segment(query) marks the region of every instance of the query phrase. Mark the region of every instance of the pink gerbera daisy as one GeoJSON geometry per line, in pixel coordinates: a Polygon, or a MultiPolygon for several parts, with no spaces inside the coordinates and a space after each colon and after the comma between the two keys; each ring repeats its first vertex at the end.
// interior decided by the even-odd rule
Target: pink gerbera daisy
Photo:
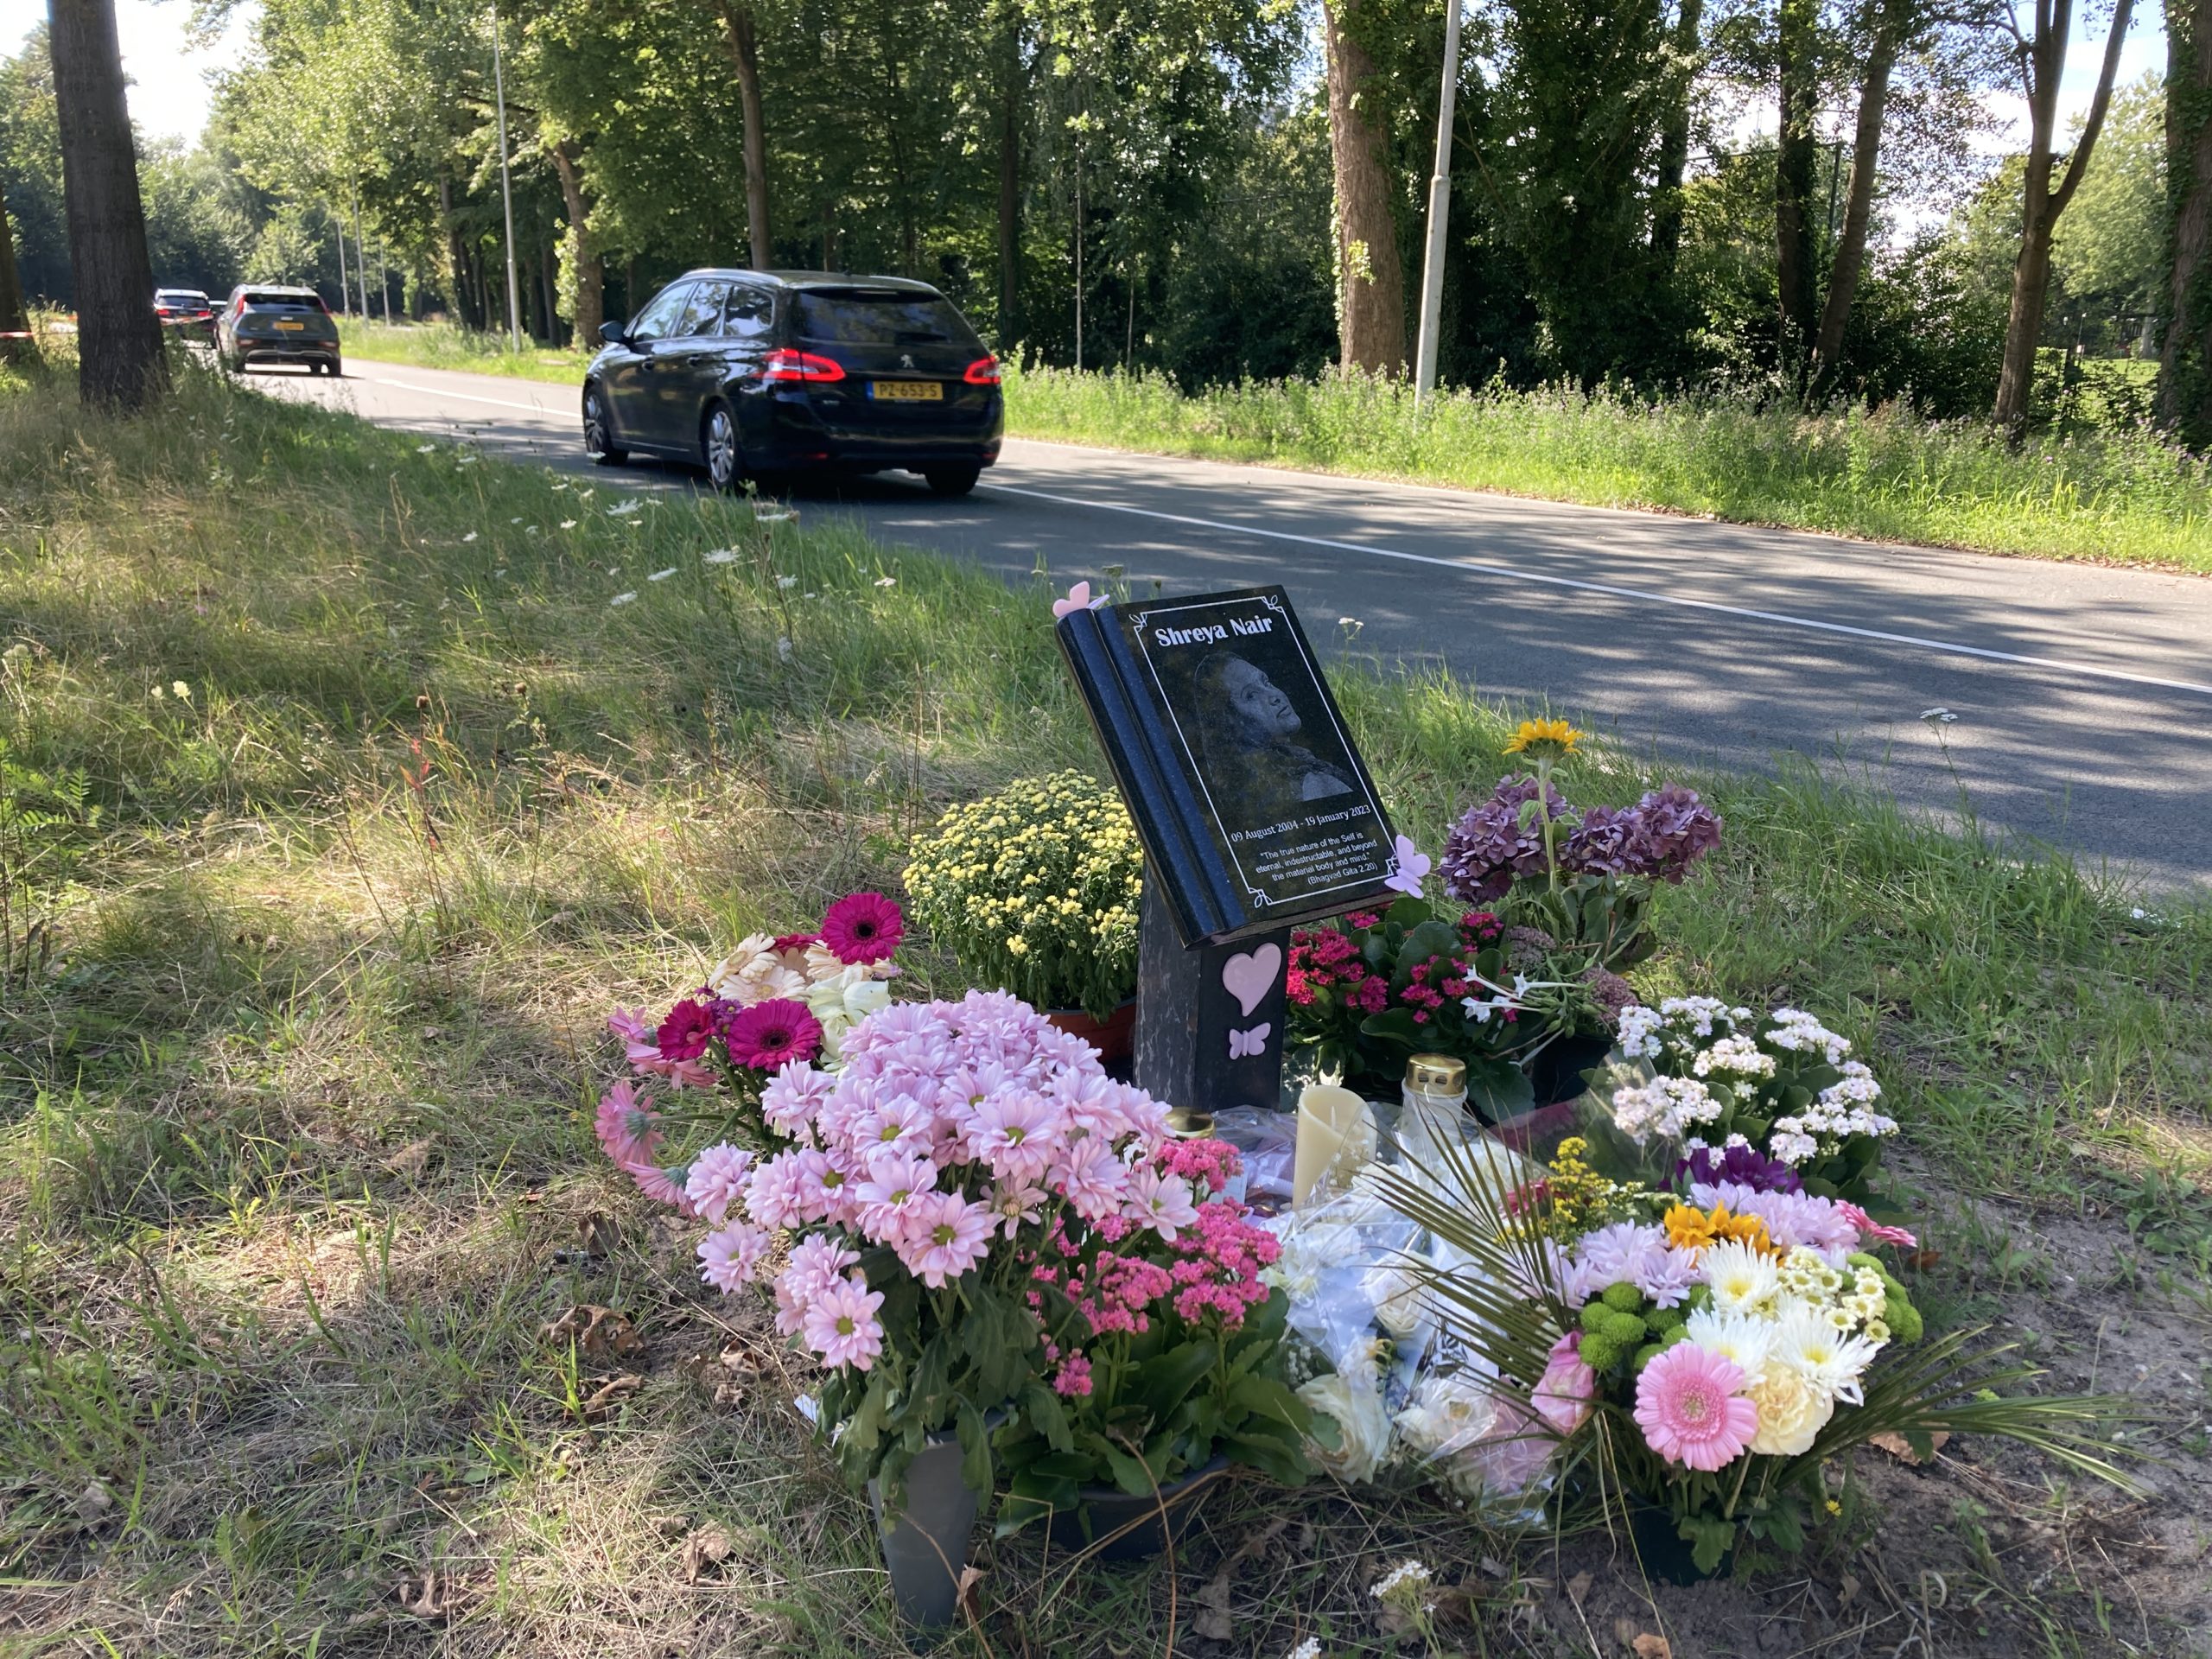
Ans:
{"type": "Polygon", "coordinates": [[[967,1201],[957,1193],[928,1193],[914,1198],[903,1206],[901,1235],[896,1246],[900,1259],[925,1284],[935,1288],[965,1274],[987,1255],[995,1216],[988,1205],[967,1201]]]}
{"type": "Polygon", "coordinates": [[[892,957],[903,937],[903,915],[898,905],[877,892],[852,893],[831,906],[823,919],[820,941],[847,964],[871,964],[892,957]]]}
{"type": "Polygon", "coordinates": [[[1649,1360],[1638,1380],[1634,1416],[1653,1449],[1668,1460],[1702,1471],[1716,1471],[1742,1455],[1758,1431],[1757,1406],[1739,1393],[1747,1380],[1743,1370],[1727,1357],[1688,1341],[1680,1341],[1649,1360]]]}
{"type": "Polygon", "coordinates": [[[669,1060],[693,1060],[703,1054],[714,1032],[713,1014],[707,1005],[696,999],[687,998],[677,1003],[655,1033],[659,1058],[669,1060]]]}
{"type": "Polygon", "coordinates": [[[868,1289],[865,1281],[856,1274],[828,1286],[805,1310],[803,1324],[804,1338],[827,1367],[850,1365],[859,1370],[867,1370],[882,1350],[883,1330],[875,1314],[884,1300],[883,1294],[868,1289]]]}
{"type": "Polygon", "coordinates": [[[722,1035],[734,1064],[753,1070],[772,1072],[791,1063],[812,1061],[821,1051],[823,1033],[820,1023],[802,1002],[779,998],[758,1002],[736,1013],[728,1022],[722,1035]]]}
{"type": "Polygon", "coordinates": [[[651,1109],[651,1096],[637,1094],[628,1081],[623,1080],[612,1084],[598,1105],[594,1126],[596,1136],[608,1157],[619,1163],[650,1161],[659,1141],[658,1115],[651,1109]]]}
{"type": "Polygon", "coordinates": [[[1858,1230],[1863,1242],[1887,1244],[1904,1249],[1917,1249],[1917,1242],[1915,1235],[1907,1230],[1875,1222],[1862,1207],[1847,1201],[1838,1200],[1835,1206],[1838,1212],[1858,1230]]]}

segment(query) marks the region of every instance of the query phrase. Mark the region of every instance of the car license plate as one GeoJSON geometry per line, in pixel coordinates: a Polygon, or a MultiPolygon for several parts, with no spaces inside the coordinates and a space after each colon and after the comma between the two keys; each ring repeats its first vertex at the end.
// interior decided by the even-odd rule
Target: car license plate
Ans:
{"type": "Polygon", "coordinates": [[[276,322],[275,326],[279,331],[289,332],[303,332],[306,326],[302,321],[280,320],[276,322]]]}
{"type": "Polygon", "coordinates": [[[879,381],[871,382],[871,397],[878,401],[943,401],[943,386],[935,381],[879,381]]]}

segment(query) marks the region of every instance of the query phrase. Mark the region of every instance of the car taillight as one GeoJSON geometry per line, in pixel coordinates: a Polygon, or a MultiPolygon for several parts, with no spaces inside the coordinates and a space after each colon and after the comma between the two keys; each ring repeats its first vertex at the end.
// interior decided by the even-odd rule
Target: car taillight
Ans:
{"type": "Polygon", "coordinates": [[[987,356],[969,365],[962,377],[967,384],[981,385],[996,385],[1001,384],[1001,375],[997,359],[991,356],[987,356]]]}
{"type": "Polygon", "coordinates": [[[763,361],[762,377],[764,380],[781,382],[835,382],[844,378],[844,369],[834,360],[791,348],[772,351],[763,361]]]}

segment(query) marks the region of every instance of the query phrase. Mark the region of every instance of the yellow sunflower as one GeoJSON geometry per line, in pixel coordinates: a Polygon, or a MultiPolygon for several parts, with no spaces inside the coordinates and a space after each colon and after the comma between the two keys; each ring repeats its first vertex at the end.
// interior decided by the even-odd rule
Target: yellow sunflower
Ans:
{"type": "Polygon", "coordinates": [[[1563,719],[1539,719],[1522,721],[1513,736],[1503,745],[1503,753],[1528,753],[1535,759],[1557,760],[1574,753],[1584,734],[1563,719]]]}

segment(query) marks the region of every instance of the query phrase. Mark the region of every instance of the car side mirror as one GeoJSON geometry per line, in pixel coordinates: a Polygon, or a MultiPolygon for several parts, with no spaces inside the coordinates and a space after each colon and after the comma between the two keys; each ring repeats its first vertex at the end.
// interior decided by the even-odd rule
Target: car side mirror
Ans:
{"type": "Polygon", "coordinates": [[[626,343],[628,338],[625,324],[620,321],[611,321],[603,323],[600,330],[600,338],[605,345],[621,345],[626,343]]]}

